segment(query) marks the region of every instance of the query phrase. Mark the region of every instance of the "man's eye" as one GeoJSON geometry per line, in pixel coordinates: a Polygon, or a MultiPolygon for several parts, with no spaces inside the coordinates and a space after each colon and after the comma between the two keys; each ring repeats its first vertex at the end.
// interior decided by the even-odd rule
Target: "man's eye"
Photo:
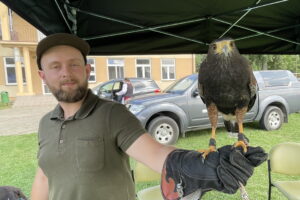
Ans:
{"type": "Polygon", "coordinates": [[[51,69],[58,69],[60,67],[58,65],[55,65],[51,66],[51,69]]]}
{"type": "Polygon", "coordinates": [[[77,67],[81,65],[77,63],[76,63],[72,63],[71,66],[73,67],[77,67]]]}

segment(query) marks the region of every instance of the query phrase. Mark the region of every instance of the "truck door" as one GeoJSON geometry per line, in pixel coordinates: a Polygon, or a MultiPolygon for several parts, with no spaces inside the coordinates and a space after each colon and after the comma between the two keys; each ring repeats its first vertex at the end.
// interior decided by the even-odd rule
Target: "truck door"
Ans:
{"type": "Polygon", "coordinates": [[[189,126],[191,127],[195,126],[195,127],[203,125],[207,125],[210,124],[209,119],[207,113],[206,105],[205,105],[200,97],[198,90],[198,84],[195,84],[191,89],[189,92],[189,94],[187,96],[188,110],[189,114],[189,122],[190,120],[189,126]]]}

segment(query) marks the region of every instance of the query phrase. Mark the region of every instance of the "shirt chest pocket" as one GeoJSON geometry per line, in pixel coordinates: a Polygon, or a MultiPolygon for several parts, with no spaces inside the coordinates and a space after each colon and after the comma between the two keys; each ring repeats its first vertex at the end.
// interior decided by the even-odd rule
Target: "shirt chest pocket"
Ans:
{"type": "Polygon", "coordinates": [[[101,170],[104,166],[104,142],[102,138],[81,138],[76,140],[76,165],[80,172],[93,172],[101,170]]]}

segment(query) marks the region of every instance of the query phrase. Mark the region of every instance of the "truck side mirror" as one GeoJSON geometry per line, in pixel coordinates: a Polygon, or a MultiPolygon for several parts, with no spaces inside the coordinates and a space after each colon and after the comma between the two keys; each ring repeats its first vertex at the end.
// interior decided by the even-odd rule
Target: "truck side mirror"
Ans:
{"type": "Polygon", "coordinates": [[[192,97],[196,97],[199,96],[199,90],[197,89],[193,91],[192,96],[192,97]]]}

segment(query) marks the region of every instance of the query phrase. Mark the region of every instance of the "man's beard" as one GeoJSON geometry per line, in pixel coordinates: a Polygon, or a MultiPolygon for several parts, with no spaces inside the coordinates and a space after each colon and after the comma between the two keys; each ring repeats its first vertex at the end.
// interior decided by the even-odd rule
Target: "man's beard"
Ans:
{"type": "Polygon", "coordinates": [[[87,80],[82,84],[80,86],[79,84],[77,89],[70,91],[65,91],[61,88],[57,89],[53,87],[51,87],[48,83],[48,86],[52,93],[56,98],[59,102],[73,103],[82,100],[85,96],[88,90],[88,82],[87,80]]]}

